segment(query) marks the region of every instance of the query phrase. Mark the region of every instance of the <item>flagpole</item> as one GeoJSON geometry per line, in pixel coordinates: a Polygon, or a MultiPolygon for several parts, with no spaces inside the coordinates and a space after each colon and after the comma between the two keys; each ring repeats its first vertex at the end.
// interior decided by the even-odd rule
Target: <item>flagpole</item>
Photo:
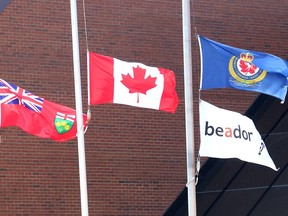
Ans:
{"type": "Polygon", "coordinates": [[[71,18],[72,36],[73,52],[74,74],[75,97],[76,105],[77,129],[78,149],[79,171],[80,184],[81,206],[81,210],[82,216],[89,216],[88,209],[88,200],[87,189],[86,170],[85,147],[84,141],[83,122],[82,99],[81,86],[80,65],[79,48],[78,29],[77,6],[77,0],[70,0],[71,18]]]}
{"type": "Polygon", "coordinates": [[[195,161],[194,156],[195,158],[194,149],[194,132],[193,99],[193,92],[192,69],[192,61],[191,38],[191,33],[190,10],[190,0],[182,0],[182,13],[183,35],[183,48],[184,70],[184,82],[185,104],[185,112],[186,134],[186,144],[187,176],[187,180],[188,202],[188,215],[192,216],[196,216],[196,197],[195,174],[195,161]]]}

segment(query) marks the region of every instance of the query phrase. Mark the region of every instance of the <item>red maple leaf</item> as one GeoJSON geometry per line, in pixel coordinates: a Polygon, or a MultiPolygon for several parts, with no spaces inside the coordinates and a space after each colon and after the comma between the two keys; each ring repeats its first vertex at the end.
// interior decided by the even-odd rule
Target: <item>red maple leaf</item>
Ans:
{"type": "Polygon", "coordinates": [[[129,93],[137,93],[137,103],[139,103],[139,93],[146,94],[147,91],[157,86],[155,83],[157,77],[151,77],[151,75],[150,75],[145,79],[146,70],[138,66],[136,67],[137,68],[133,67],[133,72],[134,76],[133,78],[129,75],[131,74],[123,75],[122,73],[122,84],[128,88],[129,89],[129,93]]]}
{"type": "Polygon", "coordinates": [[[256,66],[251,63],[241,60],[240,61],[241,72],[245,73],[248,74],[246,73],[254,74],[257,68],[256,66]]]}

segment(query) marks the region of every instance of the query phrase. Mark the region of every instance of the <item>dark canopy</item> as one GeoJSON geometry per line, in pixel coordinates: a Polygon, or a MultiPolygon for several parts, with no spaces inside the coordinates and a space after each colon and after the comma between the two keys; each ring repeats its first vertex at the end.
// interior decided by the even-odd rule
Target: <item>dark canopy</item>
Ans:
{"type": "MultiPolygon", "coordinates": [[[[281,104],[279,100],[265,95],[260,95],[251,106],[245,114],[253,120],[265,143],[269,153],[276,166],[281,169],[277,172],[267,167],[250,163],[244,162],[238,159],[208,159],[202,168],[199,175],[199,181],[197,187],[197,215],[202,216],[213,216],[217,215],[226,216],[240,216],[247,215],[256,216],[287,215],[288,209],[288,111],[288,102],[281,104]]],[[[188,215],[187,210],[187,191],[185,187],[182,192],[166,212],[165,215],[181,216],[188,215]]]]}

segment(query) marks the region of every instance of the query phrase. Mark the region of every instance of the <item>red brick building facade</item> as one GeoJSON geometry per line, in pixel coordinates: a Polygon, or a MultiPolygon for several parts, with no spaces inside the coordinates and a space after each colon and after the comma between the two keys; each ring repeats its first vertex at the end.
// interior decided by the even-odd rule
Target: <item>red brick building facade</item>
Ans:
{"type": "MultiPolygon", "coordinates": [[[[118,58],[125,61],[141,62],[147,65],[168,68],[175,72],[177,83],[176,89],[180,100],[180,104],[175,114],[114,104],[92,106],[92,117],[85,137],[89,214],[95,216],[155,216],[162,215],[186,184],[186,164],[183,59],[182,36],[182,14],[181,1],[171,0],[85,0],[88,43],[86,43],[82,1],[78,2],[79,33],[83,103],[83,111],[87,110],[86,44],[90,51],[118,58]]],[[[53,102],[75,108],[71,25],[69,1],[59,0],[41,0],[27,1],[13,0],[0,15],[0,51],[1,79],[13,83],[53,102]]],[[[46,140],[27,134],[16,128],[0,128],[0,215],[30,216],[49,215],[81,215],[77,139],[62,143],[46,140]]],[[[214,40],[236,47],[271,53],[287,60],[287,29],[288,23],[287,15],[288,1],[278,0],[272,3],[267,1],[254,1],[246,2],[233,0],[191,1],[191,13],[192,31],[214,40]]],[[[202,91],[201,98],[221,107],[243,113],[259,94],[227,89],[202,91]]],[[[195,137],[196,154],[199,147],[198,108],[198,94],[200,75],[200,64],[198,44],[194,36],[192,40],[195,137]]]]}

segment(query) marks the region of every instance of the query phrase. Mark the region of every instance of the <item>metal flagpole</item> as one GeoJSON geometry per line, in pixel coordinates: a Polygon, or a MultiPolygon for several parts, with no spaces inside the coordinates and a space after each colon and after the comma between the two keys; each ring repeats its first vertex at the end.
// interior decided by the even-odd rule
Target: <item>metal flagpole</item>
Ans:
{"type": "Polygon", "coordinates": [[[190,10],[190,0],[182,0],[182,13],[183,35],[183,47],[184,69],[184,82],[185,104],[185,112],[186,134],[186,147],[187,169],[187,180],[188,202],[188,215],[196,216],[196,193],[195,178],[194,141],[194,127],[193,104],[193,93],[192,70],[192,61],[191,38],[191,33],[190,10]]]}
{"type": "Polygon", "coordinates": [[[79,169],[80,184],[81,204],[81,210],[82,216],[88,216],[88,200],[87,189],[86,170],[85,147],[84,141],[83,122],[82,99],[81,86],[80,65],[79,48],[78,29],[77,6],[77,0],[70,0],[71,18],[72,36],[73,52],[74,74],[75,98],[76,104],[77,126],[78,151],[79,169]]]}

